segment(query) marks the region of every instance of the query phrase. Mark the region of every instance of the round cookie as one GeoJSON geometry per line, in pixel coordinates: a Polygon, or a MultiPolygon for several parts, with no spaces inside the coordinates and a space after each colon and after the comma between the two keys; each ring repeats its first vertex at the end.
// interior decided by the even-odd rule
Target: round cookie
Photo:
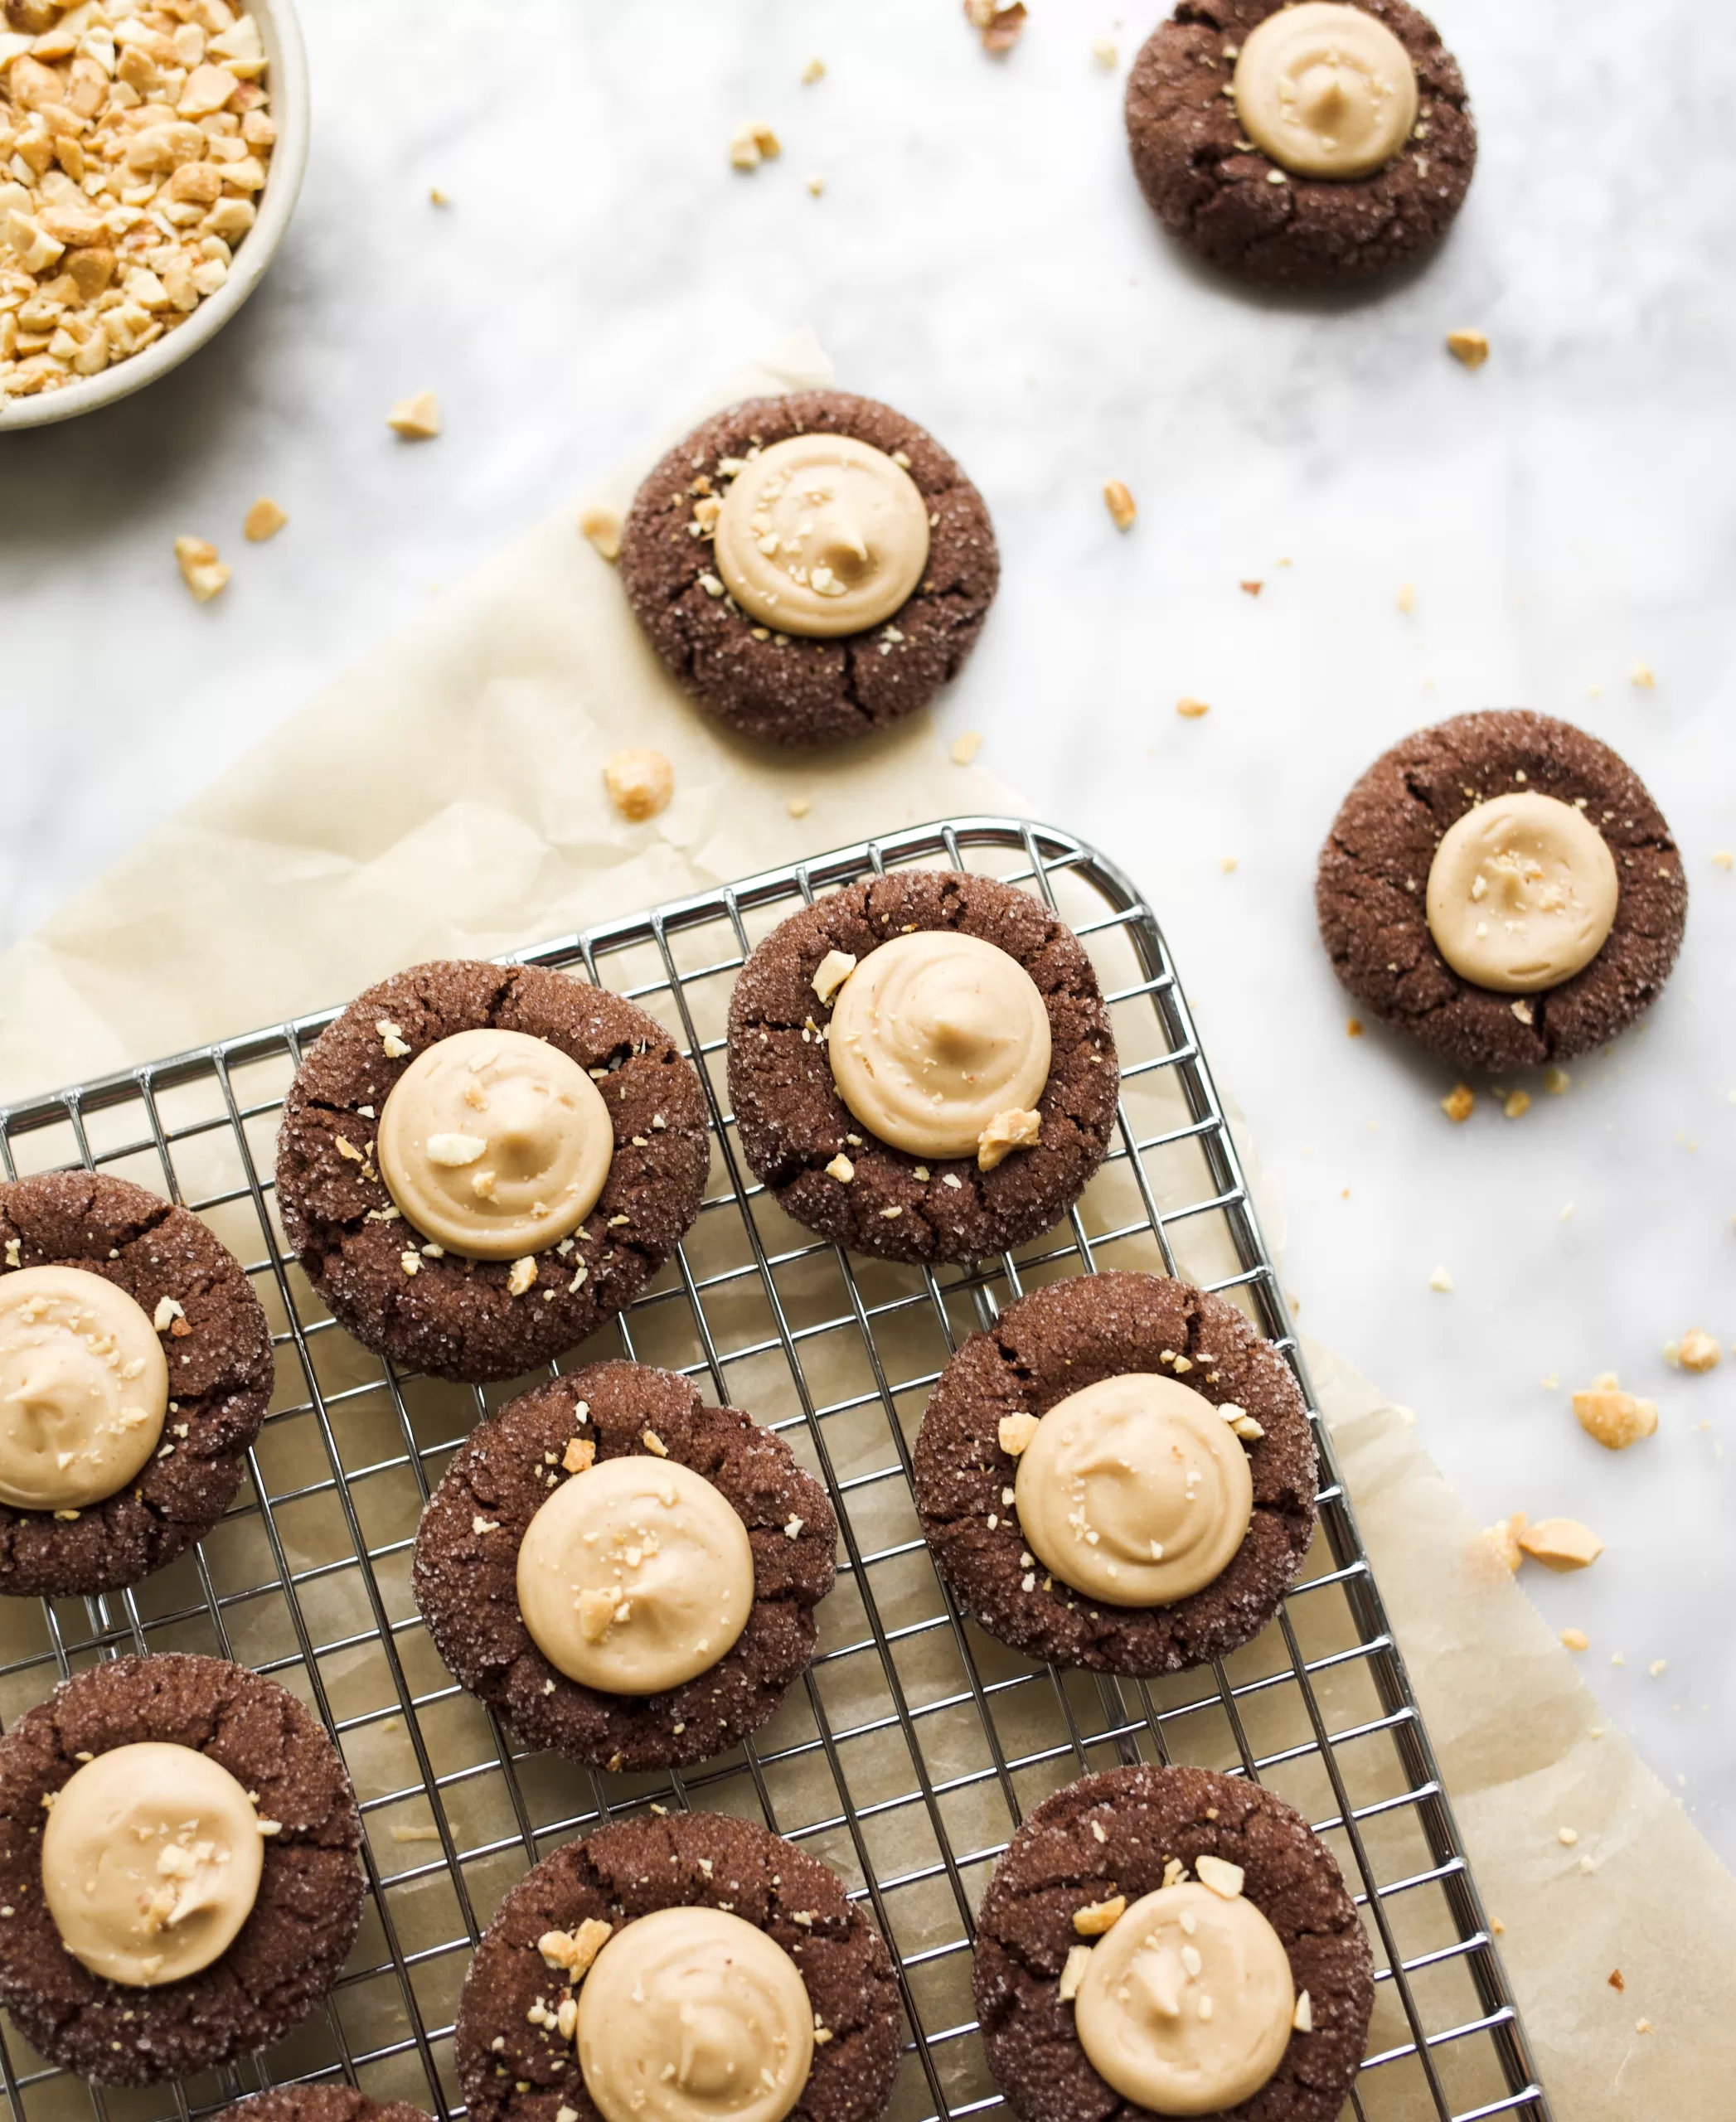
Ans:
{"type": "Polygon", "coordinates": [[[1410,735],[1375,762],[1347,795],[1320,856],[1315,898],[1323,942],[1337,976],[1365,1007],[1460,1070],[1505,1070],[1569,1059],[1610,1040],[1655,1001],[1675,962],[1685,929],[1687,891],[1683,865],[1666,823],[1641,781],[1612,750],[1572,724],[1525,710],[1496,710],[1461,716],[1410,735]],[[1448,966],[1430,931],[1425,899],[1434,855],[1452,826],[1476,806],[1521,789],[1582,809],[1613,855],[1620,896],[1607,942],[1581,971],[1540,992],[1508,993],[1473,985],[1448,966]]]}
{"type": "Polygon", "coordinates": [[[920,870],[874,878],[828,894],[780,925],[751,955],[732,993],[729,1024],[729,1087],[743,1150],[751,1168],[789,1215],[829,1241],[882,1257],[921,1262],[969,1261],[1011,1248],[1051,1228],[1074,1203],[1108,1151],[1119,1081],[1109,1018],[1087,953],[1071,932],[1028,893],[989,878],[920,870]],[[835,951],[863,962],[881,942],[919,931],[954,932],[990,942],[1011,957],[1034,981],[1048,1018],[1052,1058],[1039,1103],[1040,1137],[986,1171],[973,1157],[924,1158],[869,1136],[836,1090],[823,1034],[832,1014],[813,986],[821,963],[835,951]]]}
{"type": "Polygon", "coordinates": [[[234,1498],[269,1403],[274,1378],[269,1327],[241,1266],[195,1214],[124,1180],[80,1170],[51,1173],[0,1184],[0,1303],[11,1272],[64,1266],[102,1279],[133,1299],[156,1333],[167,1365],[168,1402],[159,1446],[118,1491],[66,1514],[0,1505],[0,1593],[51,1596],[97,1593],[134,1585],[181,1554],[221,1518],[234,1498]]]}
{"type": "Polygon", "coordinates": [[[1331,1853],[1292,1806],[1249,1780],[1197,1768],[1137,1766],[1086,1776],[1043,1802],[1019,1829],[989,1882],[979,1916],[972,1987],[991,2070],[1019,2122],[1079,2122],[1079,2117],[1135,2118],[1146,2112],[1107,2083],[1089,2061],[1075,2028],[1076,2003],[1061,1999],[1061,1974],[1072,1949],[1093,1941],[1074,1928],[1075,1911],[1124,1896],[1129,1906],[1161,1888],[1171,1858],[1194,1873],[1202,1856],[1242,1870],[1241,1893],[1269,1922],[1287,1954],[1295,1992],[1307,1993],[1311,2031],[1293,2031],[1271,2078],[1233,2110],[1236,2122],[1335,2122],[1364,2057],[1374,1994],[1373,1958],[1356,1909],[1331,1853]]]}
{"type": "Polygon", "coordinates": [[[642,482],[623,527],[618,566],[630,604],[663,664],[706,710],[741,734],[787,746],[827,746],[866,736],[924,707],[959,671],[974,644],[998,584],[999,559],[992,524],[982,497],[951,456],[913,421],[875,400],[832,390],[747,400],[710,418],[667,453],[642,482]],[[930,512],[927,564],[914,589],[895,610],[863,632],[823,638],[778,632],[759,623],[720,589],[711,529],[700,521],[732,483],[722,465],[749,463],[757,453],[799,435],[817,434],[847,436],[901,462],[930,512]]]}
{"type": "Polygon", "coordinates": [[[451,960],[412,967],[366,991],[323,1032],[308,1054],[285,1101],[277,1157],[278,1201],[285,1233],[303,1269],[337,1319],[365,1346],[408,1368],[472,1383],[516,1376],[550,1361],[632,1302],[667,1259],[697,1214],[709,1164],[705,1097],[693,1070],[657,1019],[618,996],[547,968],[451,960]],[[613,1156],[596,1204],[570,1236],[533,1253],[534,1280],[519,1261],[466,1258],[429,1246],[396,1208],[375,1160],[380,1117],[397,1081],[434,1042],[483,1028],[522,1034],[550,1045],[597,1079],[613,1131],[613,1156]]]}
{"type": "Polygon", "coordinates": [[[1303,1400],[1284,1361],[1229,1302],[1161,1277],[1118,1272],[1073,1278],[1049,1285],[1007,1306],[990,1331],[972,1335],[948,1364],[928,1403],[914,1451],[914,1500],[937,1568],[963,1611],[996,1638],[1033,1657],[1064,1666],[1148,1677],[1224,1656],[1253,1639],[1271,1620],[1302,1564],[1315,1525],[1317,1463],[1303,1400]],[[1217,1407],[1234,1402],[1264,1431],[1245,1444],[1253,1496],[1249,1529],[1229,1563],[1211,1582],[1172,1604],[1141,1607],[1095,1603],[1035,1565],[1016,1504],[1017,1460],[1001,1447],[1000,1424],[1009,1415],[1037,1415],[1100,1380],[1133,1372],[1178,1378],[1217,1407]]]}
{"type": "Polygon", "coordinates": [[[613,1771],[686,1766],[718,1756],[765,1723],[812,1659],[816,1633],[813,1609],[834,1583],[836,1522],[822,1488],[798,1467],[787,1444],[736,1409],[709,1406],[683,1378],[618,1360],[568,1373],[511,1402],[460,1446],[424,1513],[415,1550],[413,1586],[418,1605],[444,1660],[463,1685],[506,1718],[522,1741],[613,1771]],[[516,1572],[526,1529],[550,1495],[575,1476],[563,1464],[575,1438],[594,1448],[595,1465],[627,1457],[662,1458],[701,1473],[742,1520],[752,1552],[754,1603],[740,1635],[716,1662],[683,1684],[649,1695],[607,1693],[570,1677],[543,1654],[521,1613],[516,1572]]]}
{"type": "Polygon", "coordinates": [[[347,2084],[292,2084],[244,2099],[223,2111],[223,2122],[430,2122],[424,2110],[407,2102],[376,2102],[347,2084]]]}
{"type": "Polygon", "coordinates": [[[1234,276],[1269,288],[1323,288],[1350,284],[1388,271],[1428,250],[1443,237],[1462,203],[1475,165],[1477,139],[1462,75],[1431,22],[1404,0],[1357,0],[1361,11],[1391,32],[1409,55],[1415,74],[1418,119],[1410,139],[1382,167],[1357,177],[1310,177],[1286,170],[1249,139],[1230,90],[1242,49],[1258,26],[1278,12],[1283,0],[1181,0],[1174,16],[1159,27],[1138,53],[1128,77],[1124,114],[1134,171],[1147,200],[1170,233],[1205,261],[1234,276]]]}
{"type": "Polygon", "coordinates": [[[812,2005],[817,2028],[810,2075],[790,2114],[799,2122],[870,2122],[885,2109],[897,2071],[900,2038],[900,1998],[890,1957],[877,1929],[849,1902],[841,1882],[828,1868],[758,1824],[721,1814],[676,1814],[632,1819],[560,1847],[530,1871],[506,1897],[476,1952],[464,1981],[453,2040],[458,2076],[474,2122],[545,2122],[563,2107],[582,2122],[604,2122],[583,2077],[571,2038],[560,2031],[560,2003],[584,1984],[538,1948],[554,1932],[572,1940],[586,1924],[610,1926],[612,1935],[638,1918],[676,1906],[727,1910],[765,1934],[795,1962],[812,2005]]]}
{"type": "Polygon", "coordinates": [[[360,1924],[365,1885],[357,1861],[362,1824],[339,1756],[317,1722],[276,1682],[222,1659],[176,1654],[118,1659],[80,1673],[19,1718],[0,1741],[0,1994],[26,2039],[55,2065],[101,2083],[145,2084],[220,2066],[276,2042],[316,2008],[339,1974],[360,1924]],[[222,1767],[254,1798],[259,1819],[278,1824],[263,1840],[263,1870],[250,1912],[229,1949],[201,1971],[152,1988],[99,1978],[67,1950],[44,1898],[42,1843],[49,1805],[88,1761],[117,1747],[151,1742],[190,1747],[222,1767]]]}

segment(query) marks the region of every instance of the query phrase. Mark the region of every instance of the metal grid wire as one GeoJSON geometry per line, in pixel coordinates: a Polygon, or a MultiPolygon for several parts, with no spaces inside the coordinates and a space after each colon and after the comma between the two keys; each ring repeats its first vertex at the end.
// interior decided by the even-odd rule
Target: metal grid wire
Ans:
{"type": "Polygon", "coordinates": [[[282,1093],[327,1015],[283,1025],[0,1112],[0,1172],[86,1165],[135,1179],[200,1212],[243,1261],[274,1326],[279,1388],[235,1508],[196,1551],[130,1592],[0,1612],[0,1721],[8,1723],[65,1675],[122,1653],[188,1649],[234,1657],[280,1679],[319,1714],[346,1756],[366,1822],[367,1916],[348,1967],[322,2014],[261,2059],[180,2086],[103,2092],[48,2069],[0,2022],[0,2072],[16,2122],[137,2122],[200,2114],[264,2085],[336,2078],[458,2115],[450,2027],[469,1955],[503,1892],[562,1840],[656,1805],[757,1817],[834,1865],[893,1947],[906,2023],[896,2122],[974,2116],[1000,2106],[972,2020],[969,1973],[975,1909],[992,1867],[1032,1805],[1084,1772],[1137,1761],[1187,1761],[1258,1778],[1299,1805],[1336,1853],[1365,1918],[1378,1968],[1370,2051],[1346,2113],[1454,2121],[1548,2113],[1314,1398],[1239,1155],[1160,930],[1128,879],[1098,852],[1060,830],[979,816],[898,833],[524,953],[629,995],[672,1028],[706,1083],[714,1132],[711,1181],[693,1232],[645,1296],[568,1362],[623,1354],[679,1370],[781,1432],[830,1490],[841,1527],[840,1572],[812,1672],[754,1742],[695,1772],[610,1777],[521,1749],[439,1665],[409,1595],[409,1556],[421,1505],[474,1421],[526,1383],[482,1392],[392,1372],[337,1329],[287,1252],[272,1209],[273,1151],[282,1093]],[[1234,1658],[1157,1682],[1115,1681],[1031,1666],[960,1619],[935,1578],[909,1500],[910,1446],[925,1398],[953,1349],[1024,1289],[1106,1267],[1178,1272],[1237,1301],[1289,1361],[1307,1398],[1322,1464],[1319,1537],[1278,1620],[1234,1658]],[[729,987],[753,944],[805,900],[876,871],[938,864],[996,874],[1040,895],[1083,937],[1104,983],[1123,1066],[1113,1155],[1064,1224],[1014,1257],[936,1272],[847,1257],[792,1224],[744,1169],[727,1104],[723,1032],[729,987]]]}

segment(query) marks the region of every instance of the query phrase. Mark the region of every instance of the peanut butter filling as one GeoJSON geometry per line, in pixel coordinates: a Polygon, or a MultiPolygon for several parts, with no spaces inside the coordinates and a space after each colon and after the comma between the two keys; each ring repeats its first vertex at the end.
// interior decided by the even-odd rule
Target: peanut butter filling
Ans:
{"type": "Polygon", "coordinates": [[[576,2046],[586,2090],[606,2122],[780,2122],[796,2104],[807,2081],[813,2052],[813,2009],[796,1963],[772,1938],[735,1914],[708,1906],[676,1906],[642,1916],[616,1931],[602,1948],[579,1991],[576,2046]]]}
{"type": "Polygon", "coordinates": [[[460,1257],[484,1260],[517,1259],[550,1246],[575,1230],[594,1206],[606,1181],[613,1154],[613,1127],[602,1095],[584,1069],[554,1044],[516,1030],[475,1030],[441,1039],[416,1057],[393,1087],[381,1116],[376,1146],[380,1171],[395,1205],[415,1228],[460,1257]]]}
{"type": "Polygon", "coordinates": [[[168,1373],[162,1345],[152,1321],[130,1295],[102,1277],[73,1267],[52,1264],[0,1276],[0,1501],[22,1510],[81,1509],[120,1491],[143,1469],[159,1445],[168,1402],[168,1373]]]}
{"type": "Polygon", "coordinates": [[[1270,2080],[1291,2038],[1297,2000],[1284,1945],[1265,1916],[1239,1892],[1227,1897],[1199,1882],[1186,1882],[1147,1894],[1127,1909],[1093,1950],[1075,2000],[1075,2029],[1090,2065],[1123,2097],[1157,2115],[1186,2116],[1220,2114],[1249,2099],[1270,2080]]]}
{"type": "Polygon", "coordinates": [[[713,536],[717,574],[741,608],[768,627],[803,637],[836,637],[864,631],[892,618],[919,586],[927,564],[930,530],[928,504],[908,472],[891,457],[866,443],[833,434],[807,434],[778,442],[742,463],[724,497],[713,536]]]}
{"type": "Polygon", "coordinates": [[[1060,1582],[1109,1606],[1153,1606],[1174,1603],[1203,1588],[1222,1573],[1245,1538],[1253,1514],[1252,1480],[1244,1445],[1220,1410],[1184,1383],[1160,1374],[1132,1373],[1103,1379],[1064,1398],[1045,1413],[1018,1459],[1015,1504],[1026,1542],[1043,1566],[1060,1582]]]}
{"type": "Polygon", "coordinates": [[[746,1529],[732,1506],[705,1476],[675,1460],[633,1454],[596,1463],[554,1489],[533,1518],[520,1548],[516,1579],[520,1610],[534,1642],[556,1669],[582,1684],[618,1695],[650,1695],[681,1685],[713,1667],[737,1641],[751,1613],[755,1594],[753,1556],[746,1529]]]}
{"type": "Polygon", "coordinates": [[[828,1034],[828,1052],[835,1084],[851,1113],[878,1139],[914,1155],[938,1158],[977,1156],[984,1133],[998,1117],[1037,1107],[1048,1078],[1051,1055],[1050,1026],[1043,997],[1019,962],[992,943],[948,929],[895,936],[864,957],[836,991],[828,1034]]]}
{"type": "Polygon", "coordinates": [[[82,1766],[56,1795],[42,1836],[41,1863],[44,1898],[66,1950],[91,1972],[117,1983],[147,1988],[178,1981],[210,1965],[228,1950],[251,1913],[263,1872],[263,1837],[273,1824],[261,1821],[242,1785],[221,1765],[191,1747],[146,1741],[115,1747],[82,1766]]]}
{"type": "Polygon", "coordinates": [[[1415,69],[1404,46],[1385,25],[1360,7],[1324,0],[1302,0],[1302,4],[1278,8],[1249,32],[1241,46],[1232,84],[1237,114],[1248,138],[1283,168],[1297,176],[1348,181],[1370,174],[1393,159],[1409,137],[1418,111],[1415,69]]]}
{"type": "Polygon", "coordinates": [[[1583,969],[1601,950],[1612,928],[1620,899],[1615,860],[1602,835],[1578,807],[1535,792],[1503,794],[1467,811],[1445,833],[1431,865],[1424,899],[1428,928],[1447,965],[1468,981],[1499,992],[1532,993],[1557,986],[1583,969]]]}

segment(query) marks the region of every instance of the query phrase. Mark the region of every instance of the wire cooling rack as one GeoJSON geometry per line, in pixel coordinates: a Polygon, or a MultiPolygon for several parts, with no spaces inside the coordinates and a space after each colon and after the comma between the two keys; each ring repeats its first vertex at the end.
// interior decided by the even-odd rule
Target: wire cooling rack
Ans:
{"type": "Polygon", "coordinates": [[[197,1210],[244,1262],[274,1328],[278,1389],[235,1508],[196,1550],[129,1592],[0,1608],[0,1721],[7,1724],[65,1675],[123,1653],[189,1650],[233,1657],[276,1677],[318,1713],[343,1751],[365,1814],[369,1903],[356,1950],[324,2012],[261,2059],[178,2086],[103,2092],[50,2069],[0,2023],[0,2072],[16,2122],[138,2122],[201,2114],[259,2086],[327,2078],[458,2115],[450,2028],[469,1955],[502,1896],[529,1864],[567,1839],[652,1806],[706,1808],[760,1819],[837,1868],[893,1948],[907,2026],[895,2122],[982,2115],[1001,2105],[975,2035],[968,1985],[974,1912],[992,1865],[1030,1807],[1082,1773],[1142,1760],[1190,1761],[1258,1778],[1300,1807],[1336,1852],[1364,1916],[1379,1970],[1370,2053],[1346,2111],[1365,2120],[1548,2115],[1417,1708],[1337,1472],[1236,1147],[1160,929],[1124,874],[1064,831],[1007,818],[967,817],[886,836],[523,953],[631,996],[674,1030],[706,1083],[715,1138],[705,1206],[681,1251],[629,1311],[567,1359],[572,1366],[618,1354],[676,1369],[783,1434],[833,1497],[843,1549],[812,1671],[754,1743],[694,1773],[609,1777],[521,1749],[443,1669],[409,1593],[410,1554],[421,1506],[473,1423],[525,1383],[479,1391],[392,1372],[337,1329],[285,1249],[271,1194],[280,1098],[327,1015],[287,1024],[0,1112],[0,1172],[87,1165],[133,1179],[197,1210]],[[1034,1667],[960,1620],[935,1578],[910,1503],[910,1447],[927,1395],[954,1347],[1024,1289],[1109,1267],[1178,1273],[1239,1303],[1289,1361],[1308,1400],[1322,1465],[1320,1533],[1278,1619],[1234,1658],[1158,1682],[1117,1681],[1034,1667]],[[727,1102],[724,1031],[729,988],[750,948],[798,904],[873,872],[937,864],[997,874],[1038,894],[1085,940],[1110,1003],[1123,1070],[1113,1155],[1064,1225],[1012,1257],[933,1272],[844,1255],[792,1224],[744,1170],[727,1102]]]}

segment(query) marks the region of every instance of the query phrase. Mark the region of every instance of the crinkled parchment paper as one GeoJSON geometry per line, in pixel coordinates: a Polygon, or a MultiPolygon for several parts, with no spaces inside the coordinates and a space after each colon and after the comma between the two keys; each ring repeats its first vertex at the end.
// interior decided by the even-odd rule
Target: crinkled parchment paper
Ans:
{"type": "MultiPolygon", "coordinates": [[[[871,834],[963,811],[1024,808],[981,771],[950,764],[925,719],[840,758],[787,758],[734,741],[695,713],[660,671],[628,616],[613,573],[577,533],[576,511],[531,532],[313,702],[35,936],[0,957],[0,1097],[13,1098],[340,1000],[387,970],[436,954],[491,955],[871,834]],[[657,745],[675,763],[676,800],[649,825],[623,825],[604,797],[600,758],[625,744],[657,745]]],[[[1309,1355],[1381,1587],[1399,1635],[1554,2110],[1562,2122],[1724,2117],[1736,2112],[1736,1887],[1679,1807],[1606,1720],[1549,1630],[1493,1558],[1404,1417],[1328,1349],[1309,1355]]],[[[804,335],[722,385],[712,403],[831,380],[822,351],[804,335]]],[[[1431,2113],[1415,2073],[1376,2072],[1365,2094],[1371,2117],[1431,2113]]],[[[622,508],[659,444],[649,444],[588,499],[622,508]]],[[[1456,2078],[1446,2051],[1438,2057],[1456,2102],[1499,2097],[1492,2080],[1456,2078]]],[[[1404,2027],[1384,2000],[1375,2043],[1404,2041],[1404,2027]]]]}

